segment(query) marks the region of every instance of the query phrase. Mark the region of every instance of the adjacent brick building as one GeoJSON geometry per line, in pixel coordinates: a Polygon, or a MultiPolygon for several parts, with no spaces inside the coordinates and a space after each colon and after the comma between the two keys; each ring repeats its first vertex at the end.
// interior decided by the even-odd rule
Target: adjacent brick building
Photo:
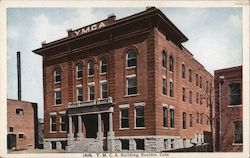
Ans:
{"type": "Polygon", "coordinates": [[[182,44],[188,40],[186,36],[157,8],[151,7],[142,12],[117,20],[114,14],[107,19],[76,30],[68,29],[68,37],[49,43],[43,42],[41,48],[34,50],[36,54],[43,56],[44,111],[44,129],[45,135],[44,148],[65,149],[70,152],[96,151],[133,151],[140,150],[153,151],[172,150],[178,148],[187,147],[204,142],[204,132],[210,132],[209,121],[206,116],[209,112],[208,107],[202,99],[202,96],[213,83],[213,78],[182,44]]]}
{"type": "Polygon", "coordinates": [[[215,107],[216,129],[216,149],[223,152],[230,151],[242,151],[243,147],[243,143],[242,112],[243,105],[242,104],[242,66],[237,66],[239,67],[235,67],[218,70],[215,71],[214,81],[215,93],[215,101],[216,105],[215,107]],[[219,114],[221,110],[221,115],[219,114]]]}
{"type": "Polygon", "coordinates": [[[38,138],[37,125],[38,121],[37,116],[37,105],[38,104],[24,101],[9,99],[7,101],[7,130],[8,128],[7,143],[8,149],[14,149],[18,150],[29,149],[34,149],[38,147],[38,138]]]}

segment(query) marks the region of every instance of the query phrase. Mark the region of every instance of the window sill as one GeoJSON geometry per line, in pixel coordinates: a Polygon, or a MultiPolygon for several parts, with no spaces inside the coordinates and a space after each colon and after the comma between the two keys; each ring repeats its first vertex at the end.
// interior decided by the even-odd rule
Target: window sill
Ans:
{"type": "Polygon", "coordinates": [[[169,96],[166,97],[173,100],[176,98],[169,96]]]}
{"type": "Polygon", "coordinates": [[[168,128],[171,130],[175,130],[175,128],[168,128]]]}
{"type": "Polygon", "coordinates": [[[167,127],[163,127],[164,131],[166,129],[170,129],[167,127]]]}
{"type": "Polygon", "coordinates": [[[60,131],[60,133],[67,133],[67,131],[60,131]]]}
{"type": "Polygon", "coordinates": [[[60,81],[58,82],[54,82],[54,84],[60,84],[62,82],[60,81]]]}
{"type": "Polygon", "coordinates": [[[76,80],[81,80],[82,78],[81,76],[80,78],[76,78],[76,80]]]}
{"type": "Polygon", "coordinates": [[[55,105],[51,105],[54,107],[62,106],[64,104],[53,104],[55,105]]]}
{"type": "Polygon", "coordinates": [[[134,127],[135,130],[138,130],[136,129],[141,130],[146,129],[146,127],[134,127]]]}
{"type": "Polygon", "coordinates": [[[100,73],[100,75],[107,75],[106,71],[105,73],[100,73]]]}
{"type": "Polygon", "coordinates": [[[167,97],[167,94],[163,94],[162,92],[162,96],[167,97]]]}
{"type": "Polygon", "coordinates": [[[119,130],[130,130],[130,128],[119,128],[119,130]]]}
{"type": "Polygon", "coordinates": [[[233,143],[231,144],[235,146],[238,145],[242,146],[244,144],[242,143],[233,143]]]}
{"type": "Polygon", "coordinates": [[[129,95],[125,95],[124,97],[126,98],[127,97],[132,97],[139,96],[139,94],[133,94],[129,95]]]}
{"type": "Polygon", "coordinates": [[[129,69],[135,69],[136,67],[137,66],[132,66],[130,67],[126,67],[127,71],[129,69]]]}
{"type": "Polygon", "coordinates": [[[242,107],[242,104],[238,105],[229,105],[226,107],[242,107]]]}
{"type": "Polygon", "coordinates": [[[57,131],[50,131],[49,133],[53,134],[57,133],[57,131]]]}
{"type": "Polygon", "coordinates": [[[90,78],[94,77],[94,75],[88,75],[88,78],[90,78]]]}

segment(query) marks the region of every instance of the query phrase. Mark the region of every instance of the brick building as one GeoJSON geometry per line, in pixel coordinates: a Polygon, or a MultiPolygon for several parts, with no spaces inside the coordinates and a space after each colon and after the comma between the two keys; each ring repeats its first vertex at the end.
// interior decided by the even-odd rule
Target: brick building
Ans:
{"type": "Polygon", "coordinates": [[[235,67],[218,70],[215,71],[214,82],[215,86],[215,101],[216,105],[215,107],[216,125],[216,149],[219,151],[241,151],[242,153],[243,145],[242,112],[242,107],[243,109],[242,102],[242,66],[237,66],[239,67],[235,67]],[[221,115],[219,114],[221,110],[221,115]]]}
{"type": "Polygon", "coordinates": [[[38,143],[37,122],[37,105],[38,104],[24,101],[9,99],[7,101],[7,130],[8,128],[7,137],[7,145],[8,149],[13,149],[13,148],[17,150],[28,149],[32,148],[34,149],[38,147],[38,143]]]}
{"type": "Polygon", "coordinates": [[[43,57],[44,107],[44,129],[45,133],[44,148],[61,148],[71,152],[96,151],[134,151],[139,150],[154,151],[171,150],[204,143],[204,132],[210,132],[209,122],[205,115],[210,112],[201,97],[213,83],[213,78],[182,44],[188,40],[185,36],[159,9],[152,7],[142,12],[117,20],[114,14],[105,20],[74,30],[68,29],[68,37],[49,43],[43,42],[42,47],[33,51],[43,57]]]}

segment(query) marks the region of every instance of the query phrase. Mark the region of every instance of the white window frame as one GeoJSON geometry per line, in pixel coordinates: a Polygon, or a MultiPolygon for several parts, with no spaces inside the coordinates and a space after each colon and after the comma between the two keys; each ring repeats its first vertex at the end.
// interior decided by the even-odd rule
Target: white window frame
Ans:
{"type": "MultiPolygon", "coordinates": [[[[164,127],[164,121],[163,123],[163,127],[164,129],[168,129],[169,128],[169,124],[168,121],[169,123],[168,114],[168,105],[164,103],[162,103],[162,109],[163,110],[163,108],[166,108],[167,115],[166,122],[167,120],[166,125],[168,126],[164,127]]],[[[163,114],[163,120],[164,118],[164,112],[163,114]]],[[[162,112],[163,112],[163,111],[162,111],[162,112]]]]}
{"type": "Polygon", "coordinates": [[[89,60],[87,64],[87,71],[88,77],[93,77],[95,73],[95,62],[93,61],[94,60],[89,60]],[[91,75],[89,75],[90,63],[92,61],[93,63],[93,69],[94,73],[91,75]]]}
{"type": "MultiPolygon", "coordinates": [[[[90,99],[90,86],[94,86],[94,95],[95,93],[95,82],[92,82],[88,83],[88,101],[92,101],[90,99]]],[[[95,99],[94,97],[93,101],[95,99]]]]}
{"type": "Polygon", "coordinates": [[[83,88],[82,84],[80,84],[76,86],[76,95],[77,93],[76,98],[77,102],[82,102],[84,100],[82,99],[82,101],[79,101],[78,99],[79,93],[78,88],[82,88],[82,97],[83,99],[83,88]]]}
{"type": "MultiPolygon", "coordinates": [[[[101,80],[100,83],[100,98],[103,99],[103,95],[102,94],[103,90],[102,86],[103,84],[107,84],[107,94],[108,92],[108,85],[107,80],[101,80]]],[[[107,97],[108,99],[108,96],[107,97]]]]}
{"type": "Polygon", "coordinates": [[[53,74],[54,80],[54,84],[56,84],[61,83],[62,79],[62,71],[58,66],[56,69],[55,67],[53,74]],[[60,72],[60,81],[56,81],[56,76],[59,76],[55,74],[57,73],[56,72],[57,68],[60,72]]]}
{"type": "Polygon", "coordinates": [[[146,129],[145,122],[145,102],[142,102],[138,103],[134,103],[134,129],[146,129]],[[137,117],[136,112],[136,108],[142,106],[144,109],[144,127],[137,127],[136,124],[136,115],[137,117]]]}
{"type": "MultiPolygon", "coordinates": [[[[129,49],[126,53],[126,69],[132,69],[136,68],[137,64],[137,51],[134,49],[129,49]],[[131,50],[135,51],[136,55],[135,60],[136,58],[136,66],[132,66],[128,67],[128,55],[130,50],[131,50]]],[[[132,59],[134,59],[133,57],[132,59]]]]}
{"type": "Polygon", "coordinates": [[[61,88],[58,88],[54,89],[54,106],[61,106],[63,104],[62,101],[62,92],[61,88]],[[61,99],[61,103],[60,104],[56,104],[56,98],[57,100],[56,96],[56,92],[59,92],[59,90],[61,94],[61,98],[59,99],[61,99]]]}
{"type": "Polygon", "coordinates": [[[108,61],[106,57],[102,57],[100,61],[100,74],[102,75],[107,74],[108,68],[108,61]],[[106,66],[107,68],[106,72],[102,72],[102,65],[103,67],[102,62],[103,59],[106,59],[107,63],[106,66]]]}
{"type": "MultiPolygon", "coordinates": [[[[59,111],[60,121],[60,133],[66,133],[67,132],[67,128],[65,131],[62,131],[62,120],[61,116],[64,115],[65,117],[65,119],[66,119],[66,111],[61,111],[60,113],[59,111]]],[[[66,121],[67,120],[65,120],[64,125],[65,123],[65,128],[66,126],[66,121]]]]}
{"type": "MultiPolygon", "coordinates": [[[[121,110],[124,109],[128,109],[128,114],[129,112],[129,104],[121,104],[123,105],[119,105],[119,130],[126,130],[130,129],[130,125],[128,128],[122,128],[121,126],[122,122],[121,118],[122,114],[121,116],[121,110]]],[[[129,113],[128,115],[128,121],[129,119],[129,113]]]]}
{"type": "Polygon", "coordinates": [[[175,94],[174,96],[174,83],[172,79],[170,79],[169,82],[169,94],[170,98],[174,98],[175,94]],[[172,88],[173,94],[173,96],[170,96],[171,92],[170,93],[171,89],[171,82],[173,85],[173,90],[172,88]]]}
{"type": "MultiPolygon", "coordinates": [[[[52,120],[51,116],[53,116],[57,117],[56,112],[51,112],[53,113],[49,113],[50,119],[50,133],[57,133],[57,129],[56,131],[52,131],[52,120]]],[[[56,127],[56,123],[55,121],[55,125],[56,127]]]]}
{"type": "Polygon", "coordinates": [[[166,76],[164,75],[162,75],[162,95],[166,96],[167,94],[167,83],[166,76]],[[163,78],[165,80],[166,84],[165,83],[166,87],[166,94],[163,93],[163,89],[164,85],[163,78]]]}
{"type": "Polygon", "coordinates": [[[140,95],[138,93],[138,89],[137,76],[136,74],[132,74],[134,75],[130,75],[126,76],[126,96],[135,96],[140,95]],[[135,77],[136,79],[136,87],[137,91],[136,94],[128,94],[128,79],[132,78],[135,77]]]}
{"type": "Polygon", "coordinates": [[[175,125],[176,127],[175,122],[175,107],[172,105],[170,105],[169,108],[170,113],[169,114],[170,118],[170,122],[169,127],[171,129],[175,129],[175,125]],[[174,110],[173,123],[174,127],[171,127],[171,110],[174,110]]]}
{"type": "MultiPolygon", "coordinates": [[[[83,65],[80,63],[79,62],[76,66],[76,79],[78,80],[82,79],[82,77],[78,77],[79,67],[77,66],[81,65],[82,69],[81,72],[83,73],[83,65]]],[[[83,76],[83,74],[81,75],[83,76]]]]}

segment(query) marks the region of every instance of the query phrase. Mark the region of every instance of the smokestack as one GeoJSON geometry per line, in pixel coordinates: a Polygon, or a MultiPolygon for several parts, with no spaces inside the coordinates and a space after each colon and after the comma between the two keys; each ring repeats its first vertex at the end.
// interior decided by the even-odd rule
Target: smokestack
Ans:
{"type": "Polygon", "coordinates": [[[18,88],[18,100],[21,100],[21,58],[19,50],[17,53],[17,74],[18,88]]]}

